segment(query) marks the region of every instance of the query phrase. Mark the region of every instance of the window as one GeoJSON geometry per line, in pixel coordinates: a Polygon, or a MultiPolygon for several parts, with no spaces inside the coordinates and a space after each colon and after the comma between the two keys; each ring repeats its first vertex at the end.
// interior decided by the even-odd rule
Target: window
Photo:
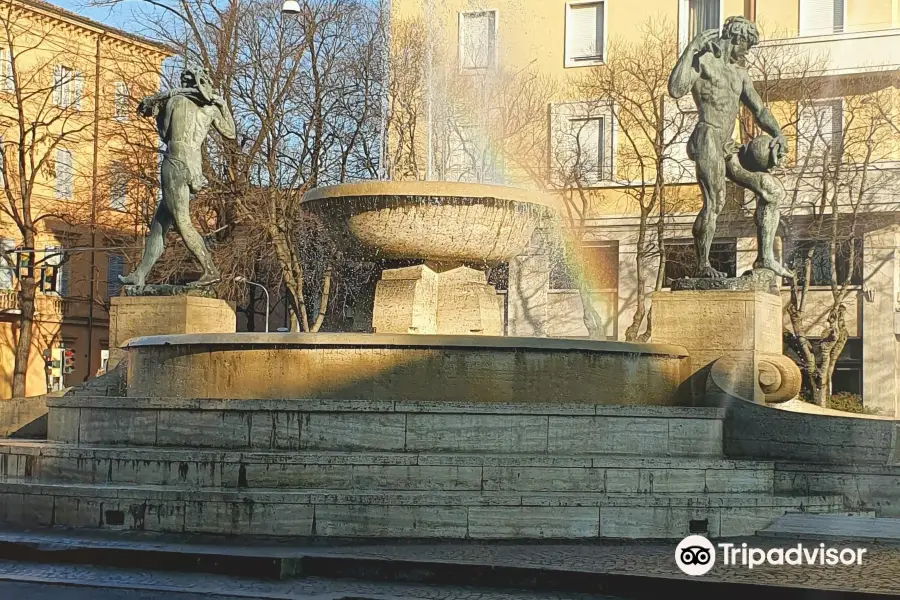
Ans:
{"type": "MultiPolygon", "coordinates": [[[[692,240],[666,240],[665,245],[665,286],[671,286],[672,282],[678,279],[694,276],[697,268],[696,251],[692,240]]],[[[727,277],[736,277],[737,262],[736,241],[717,241],[712,244],[709,256],[711,267],[725,273],[727,277]]]]}
{"type": "Polygon", "coordinates": [[[55,291],[49,291],[45,293],[66,297],[69,293],[68,263],[64,261],[63,247],[59,246],[49,246],[44,248],[44,263],[40,266],[53,267],[57,267],[55,283],[55,291]]]}
{"type": "MultiPolygon", "coordinates": [[[[861,338],[849,338],[835,363],[835,368],[832,378],[832,394],[845,393],[855,394],[861,396],[863,391],[863,347],[861,338]]],[[[804,360],[786,343],[783,349],[783,353],[799,365],[804,365],[804,360]]],[[[820,338],[808,338],[813,347],[814,353],[819,354],[822,341],[820,338]]],[[[801,394],[810,392],[809,381],[804,377],[801,394]]]]}
{"type": "Polygon", "coordinates": [[[73,195],[73,176],[72,153],[66,149],[57,148],[56,152],[55,171],[55,187],[56,197],[60,199],[71,199],[73,195]]]}
{"type": "Polygon", "coordinates": [[[582,66],[596,64],[603,61],[605,49],[605,2],[587,2],[566,4],[565,62],[567,66],[582,66]]]}
{"type": "Polygon", "coordinates": [[[14,240],[4,239],[0,241],[0,290],[13,290],[15,280],[14,276],[16,263],[16,257],[14,253],[16,246],[14,240]]]}
{"type": "Polygon", "coordinates": [[[117,297],[120,294],[121,286],[118,276],[124,274],[124,256],[116,254],[108,254],[107,277],[107,298],[117,297]]]}
{"type": "Polygon", "coordinates": [[[551,107],[550,148],[548,154],[550,170],[557,186],[569,188],[581,186],[594,186],[603,181],[612,181],[615,171],[615,125],[613,115],[613,106],[606,99],[556,104],[551,107]]]}
{"type": "Polygon", "coordinates": [[[55,190],[56,198],[61,199],[72,199],[73,195],[73,176],[72,153],[66,149],[57,148],[56,152],[55,171],[55,190]]]}
{"type": "Polygon", "coordinates": [[[592,183],[608,177],[603,168],[606,163],[605,140],[605,119],[601,117],[582,119],[573,119],[569,121],[571,141],[574,145],[575,165],[578,180],[587,183],[592,183]]]}
{"type": "Polygon", "coordinates": [[[124,82],[116,82],[114,90],[114,118],[118,121],[127,121],[129,112],[129,102],[130,98],[127,86],[124,82]]]}
{"type": "Polygon", "coordinates": [[[56,105],[63,108],[72,108],[79,110],[81,106],[84,84],[82,75],[73,69],[60,65],[55,66],[53,78],[53,100],[56,105]]]}
{"type": "Polygon", "coordinates": [[[474,142],[474,127],[466,125],[452,124],[449,127],[449,147],[446,178],[452,181],[475,181],[477,172],[476,163],[476,150],[474,142]]]}
{"type": "Polygon", "coordinates": [[[490,69],[496,66],[496,35],[497,13],[494,9],[488,11],[468,12],[460,13],[459,20],[459,60],[461,68],[469,71],[490,69]]]}
{"type": "Polygon", "coordinates": [[[807,36],[826,35],[844,32],[844,6],[845,0],[800,0],[800,36],[807,36]]]}
{"type": "Polygon", "coordinates": [[[113,162],[110,166],[109,208],[121,212],[127,211],[127,200],[128,182],[127,173],[122,163],[118,162],[113,162]]]}
{"type": "Polygon", "coordinates": [[[718,29],[722,26],[721,11],[721,0],[689,0],[688,5],[688,40],[692,39],[701,32],[711,29],[718,29]]]}
{"type": "MultiPolygon", "coordinates": [[[[809,260],[810,270],[810,280],[809,285],[818,286],[827,286],[831,284],[832,269],[833,263],[837,270],[836,279],[840,286],[849,278],[850,285],[861,285],[863,281],[863,248],[862,239],[844,239],[837,243],[837,253],[836,260],[832,260],[829,242],[825,240],[798,240],[791,243],[790,259],[787,263],[791,269],[796,271],[798,285],[805,285],[805,263],[809,260]],[[851,249],[853,256],[851,260],[851,249]]],[[[790,283],[785,280],[785,286],[790,283]]]]}
{"type": "Polygon", "coordinates": [[[14,90],[14,81],[12,69],[12,57],[10,48],[0,48],[0,91],[5,91],[9,92],[14,90]]]}
{"type": "Polygon", "coordinates": [[[578,251],[576,256],[571,256],[562,248],[555,249],[551,257],[550,282],[550,290],[565,290],[578,289],[580,276],[584,278],[592,290],[618,290],[619,254],[618,241],[600,243],[584,245],[578,251]]]}
{"type": "Polygon", "coordinates": [[[842,155],[843,121],[842,101],[838,99],[802,103],[798,105],[797,146],[797,165],[823,165],[827,163],[833,164],[840,162],[842,155]]]}

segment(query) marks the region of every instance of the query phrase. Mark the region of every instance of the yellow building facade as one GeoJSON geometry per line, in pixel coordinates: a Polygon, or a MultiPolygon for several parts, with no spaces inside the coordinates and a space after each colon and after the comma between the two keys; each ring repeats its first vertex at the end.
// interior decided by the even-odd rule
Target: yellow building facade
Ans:
{"type": "MultiPolygon", "coordinates": [[[[788,190],[777,249],[784,263],[809,250],[814,259],[801,327],[812,338],[822,330],[833,302],[831,270],[847,281],[846,320],[850,338],[835,373],[834,391],[861,394],[872,411],[896,414],[900,408],[900,264],[896,256],[900,250],[900,0],[455,0],[392,0],[390,8],[391,59],[386,173],[393,179],[443,179],[494,183],[550,190],[568,209],[560,227],[576,234],[579,258],[575,266],[547,235],[507,266],[507,334],[582,337],[590,333],[583,308],[586,294],[577,279],[586,280],[603,338],[625,340],[641,302],[649,313],[653,292],[692,270],[691,228],[701,201],[691,162],[686,157],[685,144],[697,117],[690,97],[675,102],[665,94],[665,81],[680,52],[697,31],[721,27],[728,16],[743,15],[757,23],[761,38],[749,66],[759,92],[780,123],[791,150],[780,176],[788,190]],[[814,266],[830,247],[815,240],[833,210],[842,232],[831,268],[814,266]],[[664,192],[653,194],[658,169],[664,192]]],[[[731,187],[729,205],[719,222],[713,265],[735,277],[750,269],[757,254],[752,199],[731,187]]],[[[736,141],[758,133],[745,114],[735,128],[736,141]]],[[[785,304],[789,305],[790,289],[784,286],[785,304]]],[[[646,316],[636,332],[646,333],[646,316]]]]}
{"type": "Polygon", "coordinates": [[[20,278],[30,268],[43,283],[35,298],[35,318],[26,379],[26,395],[35,395],[81,383],[101,370],[108,350],[109,297],[120,293],[116,275],[123,271],[124,250],[139,244],[147,214],[155,201],[156,141],[153,123],[136,115],[136,102],[144,95],[158,91],[162,61],[172,53],[166,47],[92,21],[39,0],[0,1],[0,137],[3,143],[3,186],[0,191],[0,242],[3,254],[0,269],[0,398],[10,397],[21,315],[20,278]],[[33,247],[25,244],[25,231],[33,232],[33,247]]]}

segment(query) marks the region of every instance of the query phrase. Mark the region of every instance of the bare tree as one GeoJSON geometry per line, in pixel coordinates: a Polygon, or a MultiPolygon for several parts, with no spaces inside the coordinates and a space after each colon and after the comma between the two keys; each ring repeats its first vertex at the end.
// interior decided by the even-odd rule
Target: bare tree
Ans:
{"type": "Polygon", "coordinates": [[[35,253],[35,245],[41,235],[49,231],[53,223],[73,226],[85,222],[91,207],[84,189],[78,189],[77,173],[91,167],[84,162],[83,146],[91,142],[95,120],[91,106],[96,100],[92,91],[94,56],[83,45],[70,43],[71,32],[50,20],[32,19],[22,7],[7,2],[0,13],[0,45],[3,55],[0,77],[0,130],[2,134],[2,188],[0,210],[11,222],[21,243],[15,253],[3,252],[6,265],[24,265],[17,272],[19,314],[12,385],[12,396],[25,396],[29,358],[32,350],[38,273],[41,267],[60,260],[58,255],[44,256],[35,253]]]}
{"type": "MultiPolygon", "coordinates": [[[[687,110],[667,97],[667,83],[670,71],[678,56],[675,28],[664,20],[651,19],[642,26],[640,38],[633,42],[612,39],[604,64],[593,68],[579,83],[580,97],[594,99],[590,112],[609,115],[614,122],[620,141],[614,150],[616,159],[615,173],[610,162],[602,166],[609,181],[619,183],[622,197],[628,211],[636,209],[638,218],[635,260],[636,287],[635,312],[625,332],[625,340],[646,342],[652,334],[651,310],[649,306],[648,289],[660,290],[665,284],[665,246],[666,230],[673,213],[684,209],[679,188],[672,185],[685,180],[692,167],[683,150],[694,119],[691,106],[687,110]]],[[[575,160],[572,177],[576,182],[583,180],[581,160],[575,160]]]]}
{"type": "Polygon", "coordinates": [[[234,115],[238,132],[236,141],[215,140],[207,144],[203,172],[210,185],[199,195],[193,211],[224,276],[218,292],[226,297],[247,298],[247,289],[228,278],[238,274],[284,291],[298,330],[315,331],[321,328],[338,272],[333,267],[333,259],[318,251],[310,253],[305,241],[320,225],[301,206],[302,195],[312,187],[377,176],[378,168],[383,32],[378,13],[369,3],[359,1],[301,0],[299,15],[280,15],[279,6],[262,0],[217,2],[210,0],[146,1],[156,9],[144,19],[158,37],[207,70],[234,115]],[[312,271],[320,276],[315,282],[308,276],[312,271]]]}
{"type": "MultiPolygon", "coordinates": [[[[900,135],[891,123],[898,118],[889,79],[877,72],[840,80],[824,76],[830,57],[772,44],[756,51],[751,69],[763,99],[779,112],[785,131],[794,135],[793,158],[780,175],[787,191],[786,204],[782,209],[782,238],[789,257],[788,266],[796,270],[797,278],[789,282],[784,340],[797,357],[812,401],[822,407],[829,404],[835,367],[849,337],[848,319],[857,318],[847,312],[863,281],[863,237],[889,209],[882,200],[900,176],[890,158],[900,139],[900,135]]],[[[744,134],[750,136],[754,131],[744,124],[744,134]]]]}

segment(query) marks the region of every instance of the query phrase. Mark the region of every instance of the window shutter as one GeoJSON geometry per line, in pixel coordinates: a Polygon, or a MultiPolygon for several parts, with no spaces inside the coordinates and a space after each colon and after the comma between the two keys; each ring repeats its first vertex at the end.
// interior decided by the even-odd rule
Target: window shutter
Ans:
{"type": "Polygon", "coordinates": [[[12,54],[10,48],[2,48],[0,51],[0,76],[2,76],[2,81],[0,81],[0,88],[4,91],[14,91],[14,83],[12,69],[12,54]]]}
{"type": "Polygon", "coordinates": [[[569,18],[567,35],[568,53],[569,60],[603,59],[603,3],[594,3],[581,5],[569,5],[569,18]]]}
{"type": "Polygon", "coordinates": [[[63,106],[63,67],[60,65],[54,65],[53,82],[53,103],[57,106],[63,106]]]}
{"type": "Polygon", "coordinates": [[[107,297],[110,298],[118,296],[122,285],[117,276],[124,274],[124,257],[116,254],[108,254],[107,277],[107,297]]]}
{"type": "Polygon", "coordinates": [[[125,211],[127,206],[127,175],[124,167],[121,162],[116,161],[110,164],[110,190],[109,207],[114,210],[119,211],[125,211]]]}
{"type": "Polygon", "coordinates": [[[818,125],[814,108],[811,104],[801,103],[798,107],[797,138],[797,162],[800,166],[806,162],[806,156],[812,152],[817,134],[818,129],[818,125]]]}
{"type": "Polygon", "coordinates": [[[114,116],[116,120],[123,121],[127,120],[128,116],[128,108],[129,92],[127,86],[124,82],[116,82],[114,92],[114,116]]]}
{"type": "Polygon", "coordinates": [[[15,257],[12,253],[15,249],[16,245],[13,240],[5,239],[0,240],[0,250],[3,250],[0,254],[0,290],[12,290],[14,287],[14,271],[16,263],[15,257]]]}
{"type": "Polygon", "coordinates": [[[73,93],[72,104],[73,108],[77,110],[81,110],[84,85],[84,79],[82,73],[75,72],[72,78],[73,80],[72,84],[73,88],[72,95],[73,93]]]}
{"type": "Polygon", "coordinates": [[[69,265],[67,261],[60,266],[57,277],[57,289],[60,296],[65,297],[69,296],[69,265]]]}
{"type": "Polygon", "coordinates": [[[56,197],[60,199],[71,199],[73,191],[72,155],[69,150],[61,149],[57,149],[55,166],[56,174],[56,197]]]}
{"type": "Polygon", "coordinates": [[[800,35],[807,36],[825,35],[843,32],[844,26],[844,0],[801,0],[801,12],[800,35]]]}

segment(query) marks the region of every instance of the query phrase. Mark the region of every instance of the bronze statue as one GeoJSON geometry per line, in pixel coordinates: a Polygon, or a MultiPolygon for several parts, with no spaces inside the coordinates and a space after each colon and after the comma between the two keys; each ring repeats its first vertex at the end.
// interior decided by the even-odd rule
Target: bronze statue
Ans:
{"type": "Polygon", "coordinates": [[[686,47],[670,75],[668,89],[670,96],[679,98],[691,92],[698,110],[699,120],[687,144],[687,156],[695,162],[697,178],[704,203],[693,226],[693,231],[698,270],[695,276],[702,278],[723,278],[725,274],[712,268],[709,261],[709,253],[715,235],[717,218],[724,207],[726,177],[757,194],[756,222],[758,230],[759,254],[753,268],[768,269],[780,276],[793,277],[793,273],[782,266],[774,257],[773,244],[780,216],[777,203],[784,197],[784,187],[768,170],[780,163],[787,151],[787,144],[779,125],[756,91],[744,63],[747,53],[759,41],[756,25],[740,15],[726,19],[720,34],[717,30],[707,30],[697,35],[686,47]],[[759,137],[738,149],[733,139],[733,131],[741,103],[749,109],[758,125],[767,135],[759,137]]]}
{"type": "Polygon", "coordinates": [[[165,236],[173,225],[188,249],[201,265],[202,275],[198,280],[187,285],[194,287],[208,286],[220,280],[220,275],[202,238],[191,222],[189,207],[190,197],[206,186],[201,169],[202,147],[211,126],[226,139],[234,139],[236,135],[235,124],[224,100],[215,93],[205,69],[187,65],[181,76],[181,87],[162,92],[145,98],[139,103],[138,112],[142,116],[155,118],[158,132],[166,147],[160,170],[162,199],[153,218],[141,261],[131,274],[119,277],[121,283],[144,287],[147,275],[163,252],[165,236]]]}

